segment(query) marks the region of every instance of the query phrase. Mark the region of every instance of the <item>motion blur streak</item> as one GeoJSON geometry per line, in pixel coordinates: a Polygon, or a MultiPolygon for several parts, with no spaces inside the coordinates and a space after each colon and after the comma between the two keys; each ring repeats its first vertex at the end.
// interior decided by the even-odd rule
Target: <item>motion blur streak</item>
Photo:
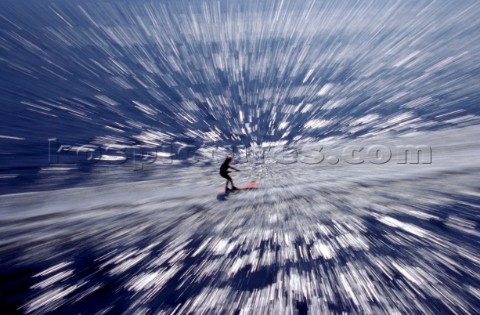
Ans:
{"type": "Polygon", "coordinates": [[[476,314],[480,308],[480,193],[478,157],[480,153],[480,5],[478,1],[210,0],[149,1],[145,0],[1,0],[0,5],[0,206],[0,308],[4,314],[476,314]],[[422,146],[430,149],[431,160],[398,162],[410,156],[395,151],[386,163],[346,163],[344,148],[361,146],[422,146]],[[313,165],[297,160],[285,163],[276,158],[244,159],[236,148],[243,147],[258,153],[283,148],[286,155],[299,146],[323,146],[324,159],[313,165]],[[258,180],[257,189],[224,195],[224,182],[217,171],[226,153],[234,153],[234,164],[243,171],[232,175],[237,186],[258,180]],[[174,149],[149,162],[137,152],[157,149],[166,144],[174,149]],[[192,157],[180,148],[197,147],[192,157]],[[134,154],[124,161],[118,155],[134,154]]]}

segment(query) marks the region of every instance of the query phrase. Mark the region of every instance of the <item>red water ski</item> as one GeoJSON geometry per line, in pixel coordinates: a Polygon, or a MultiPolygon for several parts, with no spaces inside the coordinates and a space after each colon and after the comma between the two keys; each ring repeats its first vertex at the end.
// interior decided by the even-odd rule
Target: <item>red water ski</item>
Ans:
{"type": "Polygon", "coordinates": [[[257,186],[257,182],[252,182],[248,184],[243,186],[237,187],[236,186],[236,190],[234,190],[228,189],[226,192],[227,194],[233,192],[244,190],[246,190],[255,189],[257,186]]]}
{"type": "Polygon", "coordinates": [[[257,183],[255,182],[251,182],[253,183],[250,183],[246,185],[241,187],[237,187],[237,190],[244,190],[251,189],[257,187],[257,183]]]}

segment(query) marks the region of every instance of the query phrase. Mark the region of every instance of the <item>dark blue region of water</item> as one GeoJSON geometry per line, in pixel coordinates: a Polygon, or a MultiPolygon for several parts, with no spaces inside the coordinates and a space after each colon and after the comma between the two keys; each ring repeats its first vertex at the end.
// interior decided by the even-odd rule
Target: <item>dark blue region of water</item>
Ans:
{"type": "MultiPolygon", "coordinates": [[[[296,78],[285,75],[293,71],[293,62],[282,77],[279,64],[272,63],[263,79],[255,77],[251,68],[242,69],[243,82],[235,81],[232,73],[215,69],[216,82],[208,82],[208,71],[213,68],[211,55],[221,51],[223,42],[189,41],[180,24],[163,25],[179,53],[174,62],[185,65],[198,76],[205,79],[204,84],[192,84],[187,73],[178,72],[168,57],[172,51],[165,47],[167,54],[159,48],[166,43],[159,43],[140,27],[137,20],[131,18],[133,12],[140,17],[146,14],[145,5],[156,5],[150,1],[63,1],[55,0],[29,1],[5,0],[0,3],[0,102],[2,107],[0,134],[7,137],[0,139],[0,176],[19,175],[0,188],[0,193],[22,190],[22,184],[30,185],[42,176],[38,171],[48,165],[48,139],[56,138],[62,143],[75,146],[94,143],[100,137],[110,137],[129,145],[143,145],[139,135],[146,131],[160,131],[173,135],[174,140],[201,146],[204,140],[184,135],[189,130],[200,131],[219,130],[221,135],[217,145],[258,143],[283,139],[290,142],[297,137],[324,138],[334,136],[355,138],[369,133],[376,126],[351,133],[346,132],[344,123],[336,123],[319,130],[306,130],[303,126],[307,120],[316,118],[337,120],[358,118],[368,114],[378,114],[380,119],[408,111],[401,105],[418,97],[413,95],[399,103],[383,106],[384,100],[373,98],[370,90],[361,91],[344,106],[327,111],[308,113],[298,112],[288,118],[281,110],[287,105],[311,102],[318,107],[327,100],[315,94],[300,96],[289,93],[277,107],[276,118],[273,122],[273,111],[263,111],[251,123],[258,127],[255,136],[240,134],[231,127],[239,127],[230,117],[238,117],[240,110],[247,115],[270,104],[271,100],[260,100],[253,105],[245,96],[267,90],[282,91],[301,86],[311,64],[302,64],[296,78]],[[121,45],[106,33],[109,29],[134,30],[136,43],[121,45]],[[189,110],[181,106],[184,99],[194,102],[198,109],[195,122],[187,124],[179,119],[180,112],[189,110]],[[141,58],[150,59],[154,56],[155,67],[163,74],[170,74],[175,82],[174,86],[160,75],[150,73],[140,63],[141,58]],[[210,108],[205,99],[213,95],[225,95],[230,105],[220,110],[210,108]],[[272,126],[277,126],[285,117],[291,125],[291,133],[285,136],[280,132],[271,132],[272,126]],[[159,111],[149,116],[132,104],[133,100],[150,105],[159,111]],[[97,95],[106,96],[117,104],[113,106],[98,99],[97,95]],[[205,61],[206,69],[199,68],[191,57],[205,61]],[[87,18],[82,9],[102,25],[98,27],[87,18]],[[128,89],[117,83],[119,78],[128,84],[128,89]],[[116,60],[127,67],[126,71],[115,64],[116,60]],[[106,127],[115,127],[123,132],[114,131],[106,127]],[[204,99],[198,99],[195,95],[202,95],[204,99]]],[[[478,103],[480,92],[469,95],[456,95],[447,89],[434,96],[439,104],[448,104],[434,109],[427,107],[408,109],[409,112],[430,123],[423,128],[427,130],[440,129],[452,125],[445,121],[467,115],[480,115],[478,103]],[[443,114],[462,109],[457,113],[438,118],[443,114]]],[[[254,38],[238,41],[231,40],[226,43],[234,52],[236,45],[251,48],[251,53],[241,57],[249,62],[261,55],[269,56],[273,61],[277,52],[302,49],[302,39],[293,45],[289,38],[254,38]]],[[[351,59],[340,63],[325,64],[321,70],[322,83],[350,84],[359,78],[351,73],[357,60],[351,59]]],[[[355,36],[339,29],[335,34],[319,34],[309,41],[308,45],[327,51],[343,40],[354,40],[355,36]]],[[[159,1],[172,16],[184,13],[186,4],[194,13],[203,14],[203,4],[195,1],[159,1]]],[[[267,6],[251,5],[256,1],[246,1],[233,5],[228,1],[220,1],[220,12],[226,14],[235,10],[247,14],[254,8],[265,13],[267,6]]],[[[454,74],[479,80],[480,70],[476,67],[454,74]]],[[[375,40],[381,41],[394,36],[392,30],[386,27],[375,40]]],[[[306,3],[297,2],[290,5],[292,9],[301,12],[310,8],[306,3]]],[[[385,71],[378,80],[394,79],[397,73],[385,71]]],[[[434,33],[425,40],[433,42],[440,40],[444,33],[434,33]]],[[[84,176],[95,167],[81,166],[84,176]]],[[[449,73],[438,73],[447,80],[449,73]]],[[[238,50],[231,60],[240,58],[238,50]]],[[[472,35],[466,32],[462,35],[468,38],[472,35]]],[[[272,1],[277,6],[281,1],[272,1]]],[[[379,2],[374,6],[384,6],[379,2]]]]}
{"type": "MultiPolygon", "coordinates": [[[[127,283],[153,261],[172,250],[170,241],[156,242],[156,237],[176,228],[174,224],[165,228],[157,228],[155,222],[144,217],[139,213],[131,213],[124,218],[128,223],[121,227],[125,229],[147,224],[149,228],[133,236],[128,243],[104,241],[119,231],[114,227],[107,227],[92,234],[77,235],[73,234],[58,235],[47,239],[33,239],[24,244],[12,242],[1,247],[0,274],[0,307],[8,314],[25,313],[24,303],[36,297],[39,290],[34,285],[52,275],[38,275],[52,266],[65,262],[72,262],[67,269],[73,271],[71,278],[62,281],[61,285],[67,287],[83,284],[64,298],[64,302],[49,314],[83,313],[92,314],[108,308],[107,314],[117,314],[126,312],[135,300],[137,294],[126,288],[127,283]],[[115,268],[114,264],[104,266],[105,258],[114,253],[129,252],[133,249],[142,249],[150,246],[149,254],[140,263],[119,274],[110,272],[115,268]],[[30,247],[48,249],[49,257],[39,252],[42,259],[25,258],[24,253],[30,247]],[[75,300],[81,292],[91,292],[79,301],[75,300]]],[[[338,271],[335,267],[346,265],[353,256],[356,262],[362,262],[366,269],[382,275],[375,280],[384,282],[385,294],[392,294],[391,298],[398,299],[394,291],[405,290],[411,280],[394,269],[390,279],[373,261],[377,256],[392,261],[418,261],[417,252],[411,249],[412,244],[401,246],[387,235],[403,232],[393,227],[382,225],[372,217],[362,217],[366,238],[377,245],[367,251],[357,250],[351,247],[341,249],[335,262],[321,258],[313,259],[306,256],[304,261],[286,262],[284,266],[277,263],[257,268],[252,272],[249,264],[227,277],[222,269],[199,281],[190,274],[192,269],[207,264],[210,258],[214,262],[216,258],[208,253],[192,255],[209,236],[202,233],[197,234],[184,249],[187,254],[180,263],[181,267],[144,306],[154,313],[181,305],[194,298],[213,283],[218,288],[229,288],[236,293],[260,290],[274,284],[279,271],[289,272],[294,269],[308,273],[323,270],[334,273],[338,271]]],[[[458,201],[450,206],[441,206],[435,209],[440,218],[433,220],[425,220],[408,216],[398,217],[435,235],[439,235],[464,249],[478,247],[478,236],[466,234],[446,224],[448,215],[473,220],[478,226],[480,222],[474,205],[479,205],[480,199],[472,197],[450,196],[458,201]]],[[[450,257],[465,270],[445,267],[442,271],[442,278],[450,281],[436,284],[460,295],[468,309],[474,309],[480,306],[475,296],[465,288],[478,286],[479,267],[473,261],[460,256],[450,257]]],[[[409,304],[411,312],[420,311],[415,305],[422,305],[424,310],[437,314],[453,314],[452,309],[448,307],[448,303],[419,290],[414,293],[417,304],[409,304]]],[[[334,298],[329,305],[329,310],[335,313],[360,311],[352,304],[344,304],[345,299],[334,292],[334,298]]],[[[282,248],[265,240],[259,243],[259,257],[274,251],[279,258],[282,248]]],[[[450,256],[454,251],[441,252],[445,249],[436,243],[427,244],[419,241],[417,249],[450,256]]],[[[310,314],[311,301],[300,297],[293,302],[300,314],[310,314]]],[[[233,259],[237,256],[249,254],[236,248],[226,258],[233,259]]],[[[304,239],[295,240],[295,245],[309,249],[309,245],[302,243],[304,239]]],[[[166,260],[163,264],[154,266],[167,270],[172,267],[166,260]]],[[[56,219],[49,216],[34,218],[30,220],[56,219]]],[[[201,205],[192,212],[207,212],[201,205]]],[[[174,220],[178,223],[187,218],[180,216],[174,220]]],[[[355,213],[355,209],[346,208],[346,213],[355,213]]],[[[56,215],[68,218],[69,214],[61,213],[56,215]]],[[[0,221],[0,225],[13,223],[0,221]]],[[[233,314],[241,311],[232,309],[233,314]]],[[[334,289],[338,284],[331,283],[334,289]]]]}

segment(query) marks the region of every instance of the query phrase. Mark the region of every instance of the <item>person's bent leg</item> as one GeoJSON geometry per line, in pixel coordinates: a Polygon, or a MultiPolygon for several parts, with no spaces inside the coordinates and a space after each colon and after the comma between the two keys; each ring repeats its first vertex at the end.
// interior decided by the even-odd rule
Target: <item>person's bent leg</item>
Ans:
{"type": "Polygon", "coordinates": [[[232,178],[228,175],[226,176],[227,180],[227,184],[226,185],[228,189],[228,183],[230,183],[233,189],[233,185],[232,178]]]}
{"type": "Polygon", "coordinates": [[[231,179],[229,175],[224,173],[220,173],[221,176],[227,180],[226,182],[225,191],[227,194],[230,190],[230,188],[229,190],[228,185],[231,179]]]}

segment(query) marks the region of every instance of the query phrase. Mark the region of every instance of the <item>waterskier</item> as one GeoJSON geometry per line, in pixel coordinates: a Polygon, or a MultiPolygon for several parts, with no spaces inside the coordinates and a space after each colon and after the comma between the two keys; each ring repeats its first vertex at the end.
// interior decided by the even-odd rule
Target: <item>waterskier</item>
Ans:
{"type": "Polygon", "coordinates": [[[229,169],[232,169],[236,171],[240,171],[239,170],[229,165],[232,160],[232,156],[228,155],[223,163],[220,168],[220,175],[226,179],[227,179],[226,185],[225,188],[226,193],[229,193],[227,192],[237,190],[237,187],[234,186],[232,178],[228,175],[229,171],[229,169]],[[229,190],[228,185],[230,182],[231,184],[232,189],[230,189],[229,190]]]}

